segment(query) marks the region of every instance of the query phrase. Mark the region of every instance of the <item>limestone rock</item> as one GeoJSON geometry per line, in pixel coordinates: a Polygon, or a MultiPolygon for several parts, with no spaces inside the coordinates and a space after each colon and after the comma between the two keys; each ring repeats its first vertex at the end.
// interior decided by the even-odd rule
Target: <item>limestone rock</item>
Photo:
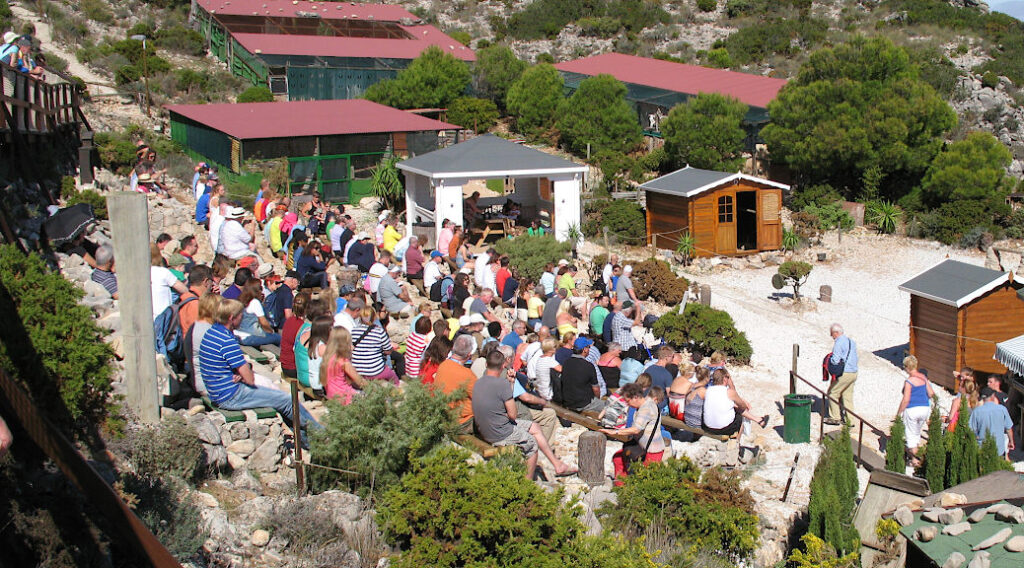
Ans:
{"type": "Polygon", "coordinates": [[[938,531],[937,527],[931,526],[927,526],[921,528],[916,531],[915,536],[916,539],[921,542],[930,542],[938,535],[938,531]]]}
{"type": "Polygon", "coordinates": [[[988,513],[988,509],[983,507],[975,510],[968,516],[968,520],[973,523],[976,523],[982,521],[988,513]]]}
{"type": "Polygon", "coordinates": [[[246,463],[245,459],[238,455],[232,452],[228,451],[227,456],[228,463],[232,470],[237,470],[246,467],[246,463]]]}
{"type": "Polygon", "coordinates": [[[201,505],[205,507],[211,508],[215,508],[219,506],[217,499],[212,495],[208,493],[200,491],[201,492],[197,492],[198,499],[201,505]]]}
{"type": "Polygon", "coordinates": [[[90,279],[83,282],[83,288],[87,295],[98,298],[110,298],[111,296],[104,286],[90,279]]]}
{"type": "Polygon", "coordinates": [[[251,537],[251,541],[254,546],[261,547],[265,546],[269,543],[270,539],[270,535],[268,531],[261,529],[257,529],[252,533],[251,537]]]}
{"type": "Polygon", "coordinates": [[[990,568],[991,564],[990,558],[990,554],[986,551],[980,551],[975,554],[967,568],[990,568]]]}
{"type": "Polygon", "coordinates": [[[255,443],[251,440],[247,439],[242,439],[233,442],[226,447],[227,451],[236,454],[240,457],[245,458],[249,457],[256,449],[255,443]]]}
{"type": "Polygon", "coordinates": [[[933,523],[939,522],[939,516],[945,512],[945,510],[940,508],[932,508],[922,513],[921,518],[926,521],[933,523]]]}
{"type": "Polygon", "coordinates": [[[964,516],[964,512],[961,508],[957,508],[944,511],[939,514],[939,522],[945,525],[955,524],[960,523],[964,516]]]}
{"type": "Polygon", "coordinates": [[[224,470],[228,464],[227,457],[227,452],[223,446],[203,443],[205,454],[205,465],[210,468],[218,470],[224,470]]]}
{"type": "Polygon", "coordinates": [[[1011,538],[1006,541],[1004,545],[1005,549],[1011,552],[1024,552],[1024,536],[1017,535],[1011,538]]]}
{"type": "Polygon", "coordinates": [[[245,490],[258,493],[262,491],[262,486],[258,480],[244,467],[234,470],[231,479],[231,483],[236,490],[245,490]]]}
{"type": "Polygon", "coordinates": [[[249,459],[249,467],[256,471],[265,472],[272,472],[277,471],[281,458],[280,448],[281,448],[280,438],[268,437],[252,454],[249,459]]]}
{"type": "Polygon", "coordinates": [[[189,422],[197,431],[199,439],[206,444],[217,445],[221,444],[221,436],[216,426],[202,414],[189,417],[189,422]]]}
{"type": "Polygon", "coordinates": [[[943,535],[957,536],[971,530],[972,526],[969,522],[959,522],[954,524],[951,524],[943,528],[942,533],[943,535]]]}
{"type": "MultiPolygon", "coordinates": [[[[986,549],[1003,542],[1009,538],[1012,533],[1012,529],[1008,528],[1004,528],[999,531],[987,539],[986,539],[974,546],[972,550],[977,551],[986,549]]],[[[972,567],[974,564],[974,560],[972,560],[972,567]]]]}
{"type": "Polygon", "coordinates": [[[899,508],[894,512],[893,518],[902,526],[908,526],[914,522],[914,516],[910,509],[904,506],[899,508]]]}
{"type": "Polygon", "coordinates": [[[996,518],[1001,521],[1011,522],[1018,524],[1024,524],[1024,511],[1020,507],[1012,506],[1002,507],[1002,509],[996,513],[996,518]]]}
{"type": "Polygon", "coordinates": [[[964,495],[956,493],[946,492],[941,495],[940,500],[940,505],[944,508],[962,505],[967,503],[967,499],[964,495]]]}
{"type": "Polygon", "coordinates": [[[941,568],[960,568],[966,561],[966,557],[959,552],[952,552],[943,564],[941,568]]]}

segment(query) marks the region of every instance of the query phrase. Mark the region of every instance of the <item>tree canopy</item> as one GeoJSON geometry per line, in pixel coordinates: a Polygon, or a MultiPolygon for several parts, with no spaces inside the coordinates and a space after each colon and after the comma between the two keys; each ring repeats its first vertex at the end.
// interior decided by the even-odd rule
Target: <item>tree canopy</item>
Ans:
{"type": "Polygon", "coordinates": [[[274,97],[272,93],[268,88],[261,86],[253,86],[248,88],[237,96],[236,101],[238,103],[263,102],[274,102],[274,97]]]}
{"type": "Polygon", "coordinates": [[[474,84],[479,92],[493,101],[499,108],[506,109],[506,98],[508,91],[512,85],[522,74],[526,69],[528,65],[525,61],[520,60],[509,47],[501,45],[492,45],[477,51],[477,58],[474,70],[474,84]]]}
{"type": "Polygon", "coordinates": [[[557,124],[563,142],[576,154],[585,155],[589,143],[593,152],[609,151],[626,153],[635,149],[642,140],[642,131],[635,112],[625,98],[627,87],[611,75],[602,74],[583,80],[574,94],[562,103],[557,124]]]}
{"type": "Polygon", "coordinates": [[[535,140],[550,136],[553,130],[558,117],[558,110],[565,98],[563,94],[564,81],[552,64],[542,63],[526,69],[510,87],[507,94],[507,105],[509,111],[515,119],[517,131],[529,138],[535,140]]]}
{"type": "Polygon", "coordinates": [[[479,133],[485,132],[495,125],[499,116],[499,112],[494,102],[488,99],[468,97],[460,97],[452,102],[448,109],[447,121],[479,133]]]}
{"type": "Polygon", "coordinates": [[[771,150],[773,158],[787,163],[801,184],[827,183],[840,190],[849,198],[856,197],[865,187],[865,175],[882,196],[896,200],[918,183],[942,144],[943,135],[956,124],[956,113],[929,85],[920,79],[906,52],[885,38],[856,37],[847,43],[815,52],[801,68],[797,78],[786,86],[769,106],[772,121],[761,133],[771,150]]]}
{"type": "Polygon", "coordinates": [[[396,78],[379,82],[371,86],[364,95],[366,99],[400,109],[421,108],[444,108],[463,94],[470,81],[471,73],[468,64],[432,45],[425,50],[405,69],[398,72],[396,78]]]}
{"type": "Polygon", "coordinates": [[[743,161],[742,153],[745,134],[742,123],[749,107],[735,98],[715,93],[702,93],[682,104],[673,107],[661,125],[667,153],[676,165],[681,167],[685,164],[698,168],[732,172],[738,171],[743,161]]]}
{"type": "Polygon", "coordinates": [[[972,132],[964,139],[953,143],[935,157],[922,182],[922,195],[927,203],[936,206],[948,201],[965,200],[982,200],[991,197],[1001,190],[1006,176],[1005,169],[1012,160],[1011,152],[989,132],[972,132]]]}

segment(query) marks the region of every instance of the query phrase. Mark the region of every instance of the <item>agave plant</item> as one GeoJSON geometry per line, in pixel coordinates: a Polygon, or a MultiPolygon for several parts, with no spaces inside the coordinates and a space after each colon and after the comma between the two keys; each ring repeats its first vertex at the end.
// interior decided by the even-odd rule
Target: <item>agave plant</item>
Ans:
{"type": "Polygon", "coordinates": [[[383,207],[392,211],[398,211],[404,209],[405,202],[404,195],[404,190],[396,164],[400,161],[396,156],[390,155],[382,158],[379,164],[372,169],[372,175],[370,184],[373,195],[379,199],[383,207]]]}
{"type": "Polygon", "coordinates": [[[782,237],[782,247],[784,251],[795,251],[798,247],[800,243],[800,238],[796,231],[784,227],[782,237]]]}
{"type": "Polygon", "coordinates": [[[566,239],[572,244],[572,255],[574,259],[578,257],[577,247],[582,240],[584,236],[580,226],[578,223],[572,223],[568,225],[565,233],[566,239]]]}
{"type": "Polygon", "coordinates": [[[696,243],[695,238],[688,230],[680,235],[678,243],[676,248],[676,252],[682,255],[684,259],[684,264],[689,264],[693,257],[696,249],[695,243],[696,243]]]}
{"type": "Polygon", "coordinates": [[[879,233],[886,234],[894,233],[903,215],[903,211],[893,203],[888,201],[874,201],[869,204],[866,211],[865,220],[870,223],[875,225],[879,233]]]}

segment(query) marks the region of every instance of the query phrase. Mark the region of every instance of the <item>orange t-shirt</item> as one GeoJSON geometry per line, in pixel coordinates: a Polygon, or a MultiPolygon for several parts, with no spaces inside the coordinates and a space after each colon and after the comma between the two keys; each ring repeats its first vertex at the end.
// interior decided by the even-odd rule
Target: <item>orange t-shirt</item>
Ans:
{"type": "Polygon", "coordinates": [[[466,388],[467,398],[453,407],[459,409],[458,423],[463,424],[472,419],[473,415],[471,399],[473,388],[477,378],[471,370],[452,360],[448,359],[442,362],[438,368],[434,378],[435,388],[440,388],[444,394],[450,394],[461,388],[466,388]]]}
{"type": "MultiPolygon", "coordinates": [[[[179,310],[179,321],[183,335],[186,334],[198,318],[198,307],[199,301],[195,300],[183,305],[179,310]]],[[[199,298],[199,293],[190,288],[188,294],[182,296],[179,301],[186,299],[193,296],[199,298]]]]}

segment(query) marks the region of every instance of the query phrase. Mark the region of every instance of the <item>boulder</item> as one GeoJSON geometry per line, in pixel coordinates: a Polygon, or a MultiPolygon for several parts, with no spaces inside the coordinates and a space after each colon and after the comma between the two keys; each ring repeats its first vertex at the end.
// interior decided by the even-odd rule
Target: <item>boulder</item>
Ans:
{"type": "Polygon", "coordinates": [[[893,518],[902,526],[908,526],[914,522],[914,516],[910,509],[904,506],[897,509],[893,515],[893,518]]]}
{"type": "Polygon", "coordinates": [[[261,547],[265,546],[269,543],[270,539],[270,535],[268,531],[262,529],[258,529],[252,532],[251,541],[254,546],[261,547]]]}
{"type": "Polygon", "coordinates": [[[946,511],[941,508],[930,508],[922,513],[921,518],[926,521],[933,523],[939,522],[939,516],[946,511]]]}
{"type": "Polygon", "coordinates": [[[957,536],[971,530],[972,526],[969,522],[959,522],[957,523],[948,525],[941,531],[943,535],[957,536]]]}
{"type": "Polygon", "coordinates": [[[1004,547],[1007,551],[1014,552],[1024,552],[1024,536],[1019,535],[1013,537],[1009,539],[1004,543],[1004,547]]]}
{"type": "Polygon", "coordinates": [[[221,436],[216,426],[207,418],[205,414],[198,414],[189,417],[188,422],[194,427],[197,432],[199,439],[203,442],[207,444],[217,445],[221,444],[221,436]]]}
{"type": "Polygon", "coordinates": [[[240,457],[245,458],[249,457],[256,449],[256,445],[252,440],[246,439],[241,439],[231,443],[226,447],[227,451],[236,454],[240,457]]]}
{"type": "Polygon", "coordinates": [[[237,470],[246,467],[246,463],[245,459],[238,455],[232,452],[228,451],[227,454],[228,463],[232,470],[237,470]]]}
{"type": "Polygon", "coordinates": [[[1024,524],[1024,511],[1020,507],[1012,506],[1002,507],[1002,509],[996,513],[996,518],[1001,521],[1010,522],[1017,524],[1024,524]]]}
{"type": "Polygon", "coordinates": [[[990,554],[986,551],[980,551],[975,554],[967,568],[990,568],[991,564],[990,558],[990,554]]]}
{"type": "Polygon", "coordinates": [[[982,521],[988,513],[988,508],[983,507],[975,510],[968,516],[968,520],[973,523],[976,523],[982,521]]]}
{"type": "Polygon", "coordinates": [[[262,485],[249,470],[243,467],[235,470],[231,477],[231,482],[235,490],[244,490],[259,493],[262,491],[262,485]]]}
{"type": "Polygon", "coordinates": [[[940,496],[940,505],[944,508],[962,505],[967,503],[967,498],[962,494],[946,492],[940,496]]]}
{"type": "Polygon", "coordinates": [[[203,443],[205,454],[205,466],[212,469],[219,470],[225,469],[228,465],[227,452],[223,446],[203,443]]]}
{"type": "Polygon", "coordinates": [[[104,286],[90,279],[83,282],[82,286],[85,292],[89,296],[99,298],[110,298],[111,295],[104,286]]]}
{"type": "Polygon", "coordinates": [[[930,542],[938,535],[938,531],[937,527],[931,526],[927,526],[921,528],[916,531],[915,536],[916,540],[923,542],[930,542]]]}
{"type": "MultiPolygon", "coordinates": [[[[986,549],[1003,542],[1009,538],[1012,534],[1012,529],[1007,527],[1000,530],[990,537],[975,545],[972,549],[973,551],[977,551],[986,549]]],[[[972,559],[972,567],[974,563],[972,559]]]]}
{"type": "Polygon", "coordinates": [[[948,525],[960,523],[964,516],[964,511],[960,508],[946,510],[939,514],[939,522],[945,525],[948,525]]]}
{"type": "Polygon", "coordinates": [[[205,492],[200,491],[196,493],[199,504],[205,507],[210,508],[215,508],[219,506],[219,502],[214,496],[210,494],[205,492]]]}
{"type": "Polygon", "coordinates": [[[943,564],[941,568],[960,568],[966,561],[966,557],[959,552],[952,552],[943,564]]]}
{"type": "Polygon", "coordinates": [[[281,445],[280,438],[268,437],[263,443],[259,445],[249,458],[249,467],[255,471],[264,472],[274,472],[278,469],[281,458],[281,445]]]}

